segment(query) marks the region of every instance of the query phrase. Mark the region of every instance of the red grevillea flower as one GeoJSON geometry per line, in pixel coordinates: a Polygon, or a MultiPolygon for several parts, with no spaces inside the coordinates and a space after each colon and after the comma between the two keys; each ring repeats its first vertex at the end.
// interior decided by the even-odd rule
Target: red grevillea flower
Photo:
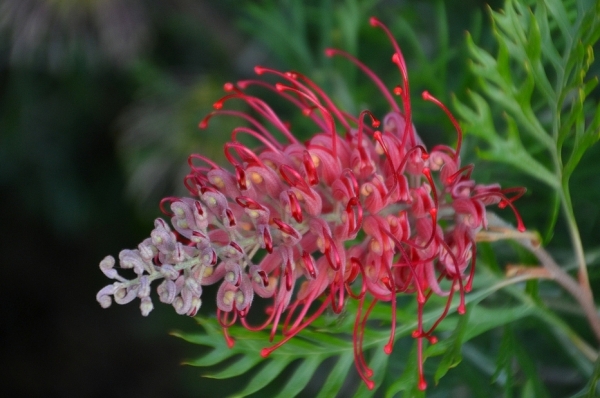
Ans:
{"type": "Polygon", "coordinates": [[[191,198],[164,198],[160,207],[171,216],[171,227],[159,218],[150,236],[135,249],[120,252],[120,267],[133,269],[138,278],[127,280],[117,274],[113,257],[107,257],[99,264],[102,271],[116,282],[103,288],[96,297],[105,309],[114,299],[119,305],[139,297],[143,316],[151,312],[150,285],[155,279],[163,279],[157,290],[161,301],[172,305],[179,314],[195,315],[200,306],[202,286],[220,283],[217,295],[217,315],[229,345],[234,344],[226,329],[237,321],[250,330],[270,329],[271,341],[280,330],[283,339],[260,353],[265,357],[294,336],[329,308],[339,314],[347,300],[359,300],[353,335],[355,362],[359,374],[369,388],[373,388],[372,373],[362,354],[363,333],[370,312],[377,301],[391,302],[391,334],[384,350],[390,354],[394,340],[396,297],[401,294],[416,295],[418,327],[413,334],[418,343],[420,389],[426,388],[422,366],[423,338],[435,344],[434,330],[447,313],[455,291],[460,295],[459,313],[465,313],[464,294],[471,289],[475,266],[475,233],[486,226],[486,205],[510,206],[516,217],[519,231],[525,228],[512,202],[524,193],[523,189],[502,190],[498,185],[480,185],[471,179],[472,165],[460,165],[461,129],[449,110],[426,91],[422,98],[439,106],[448,116],[459,134],[456,148],[440,145],[427,150],[413,127],[407,70],[402,53],[388,29],[374,17],[370,24],[386,32],[395,49],[392,59],[400,71],[402,83],[390,92],[370,68],[343,51],[328,49],[327,56],[344,56],[368,75],[388,101],[392,110],[380,121],[367,110],[353,116],[339,109],[315,83],[298,72],[283,72],[256,66],[257,75],[272,75],[280,80],[275,85],[258,79],[224,85],[228,94],[213,105],[216,109],[199,124],[204,129],[217,114],[241,118],[247,124],[233,130],[231,141],[223,148],[231,166],[227,169],[198,154],[189,157],[191,171],[185,179],[191,198]],[[305,144],[297,140],[290,125],[281,120],[266,102],[245,92],[252,85],[273,91],[292,104],[314,123],[317,132],[305,144]],[[425,329],[422,320],[424,306],[432,295],[447,297],[447,305],[432,327],[425,329]],[[250,324],[247,317],[255,295],[271,300],[263,324],[250,324]],[[242,100],[253,112],[249,113],[223,109],[230,100],[242,100]],[[260,140],[261,147],[250,149],[236,139],[242,133],[260,140]],[[274,138],[269,129],[276,130],[286,139],[283,143],[274,138]],[[444,290],[439,282],[449,279],[451,288],[444,290]],[[398,105],[391,92],[401,97],[398,105]]]}

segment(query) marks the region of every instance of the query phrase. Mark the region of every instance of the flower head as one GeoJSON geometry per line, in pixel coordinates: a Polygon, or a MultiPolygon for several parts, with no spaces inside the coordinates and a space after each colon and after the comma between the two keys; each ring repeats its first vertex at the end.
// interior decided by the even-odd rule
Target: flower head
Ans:
{"type": "MultiPolygon", "coordinates": [[[[108,256],[100,265],[105,275],[117,281],[98,292],[98,302],[108,308],[112,298],[120,304],[140,297],[144,316],[152,309],[149,285],[156,279],[163,279],[157,290],[161,301],[172,305],[179,314],[195,315],[201,303],[202,286],[218,283],[217,315],[229,344],[234,344],[226,329],[237,321],[250,330],[270,329],[272,340],[280,329],[284,338],[260,352],[265,357],[307,326],[328,308],[339,314],[347,300],[359,300],[353,336],[356,368],[371,389],[374,382],[361,350],[364,329],[370,310],[361,311],[365,303],[391,302],[392,332],[385,350],[391,352],[394,339],[396,297],[401,294],[415,294],[418,305],[418,326],[412,336],[418,340],[420,387],[425,389],[422,367],[423,338],[435,344],[434,330],[446,315],[455,291],[460,295],[459,313],[465,313],[464,294],[471,289],[475,266],[475,233],[486,226],[486,205],[509,206],[524,190],[503,190],[497,185],[480,185],[471,180],[472,165],[462,166],[459,153],[462,139],[461,128],[445,106],[426,91],[422,97],[442,108],[454,125],[458,135],[456,148],[440,145],[427,151],[412,122],[409,82],[403,55],[388,29],[373,17],[370,23],[387,33],[395,49],[392,59],[400,71],[402,84],[392,91],[400,97],[400,106],[377,75],[355,58],[339,50],[327,49],[327,55],[346,57],[369,76],[387,100],[392,110],[381,121],[367,110],[353,116],[341,110],[313,81],[298,72],[283,72],[256,66],[257,75],[274,75],[280,82],[273,84],[258,79],[224,85],[228,94],[214,104],[215,110],[199,124],[205,129],[213,116],[226,115],[240,118],[247,125],[235,128],[224,150],[231,167],[225,168],[198,154],[189,156],[190,172],[185,179],[191,198],[165,198],[160,205],[171,218],[171,226],[158,218],[150,237],[135,250],[124,250],[120,256],[121,268],[132,268],[138,277],[128,282],[113,270],[115,260],[108,256]],[[314,125],[317,132],[304,144],[295,137],[293,127],[281,120],[265,101],[246,92],[251,85],[269,89],[299,109],[314,125]],[[432,295],[447,297],[448,305],[433,326],[426,330],[422,323],[423,308],[432,295]],[[271,300],[263,324],[251,325],[248,318],[255,295],[271,300]],[[224,109],[231,100],[242,100],[253,112],[247,113],[224,109]],[[238,141],[239,134],[251,135],[261,144],[252,150],[238,141]],[[284,143],[274,137],[272,129],[285,138],[284,143]],[[445,290],[440,282],[448,279],[450,287],[445,290]]],[[[524,228],[515,209],[519,230],[524,228]]]]}

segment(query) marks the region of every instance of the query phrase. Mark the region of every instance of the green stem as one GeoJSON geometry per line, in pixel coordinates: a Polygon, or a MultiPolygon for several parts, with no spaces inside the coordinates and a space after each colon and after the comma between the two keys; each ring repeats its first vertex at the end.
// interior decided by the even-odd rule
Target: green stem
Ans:
{"type": "MultiPolygon", "coordinates": [[[[600,341],[600,315],[597,310],[587,276],[587,267],[585,270],[585,278],[586,286],[579,283],[564,270],[563,267],[559,266],[545,249],[541,247],[538,240],[532,237],[531,233],[520,233],[500,218],[490,213],[488,219],[488,226],[495,227],[500,231],[495,234],[484,233],[478,237],[478,241],[491,241],[505,239],[513,239],[519,244],[524,247],[537,257],[541,265],[550,273],[550,278],[554,280],[568,292],[578,303],[581,307],[597,340],[600,341]]],[[[566,217],[568,222],[573,219],[573,225],[570,226],[573,241],[575,247],[580,246],[579,252],[583,254],[578,230],[571,211],[571,217],[566,217]]],[[[569,214],[568,210],[573,208],[564,204],[565,214],[569,214]]],[[[578,257],[578,264],[583,263],[585,269],[585,259],[578,257]]],[[[566,197],[562,203],[570,203],[570,198],[566,197]]]]}
{"type": "Polygon", "coordinates": [[[588,289],[582,289],[581,283],[578,283],[556,263],[549,253],[540,246],[534,246],[529,239],[516,239],[517,242],[532,252],[537,257],[540,262],[551,274],[551,278],[564,288],[580,305],[598,341],[600,341],[600,317],[596,308],[591,291],[588,284],[588,289]]]}
{"type": "Polygon", "coordinates": [[[586,294],[588,294],[593,302],[593,294],[591,290],[585,257],[580,235],[573,210],[568,182],[568,178],[565,178],[562,185],[561,198],[562,205],[570,235],[573,248],[578,269],[578,277],[580,286],[586,294]]]}

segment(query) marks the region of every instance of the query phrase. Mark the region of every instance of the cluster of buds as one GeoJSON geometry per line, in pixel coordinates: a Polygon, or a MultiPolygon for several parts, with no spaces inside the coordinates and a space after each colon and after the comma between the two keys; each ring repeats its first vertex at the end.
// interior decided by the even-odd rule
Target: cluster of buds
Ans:
{"type": "Polygon", "coordinates": [[[464,294],[471,289],[475,267],[475,233],[486,226],[486,205],[510,206],[516,215],[519,231],[525,228],[512,202],[525,192],[521,189],[501,189],[499,185],[480,185],[471,179],[472,165],[461,166],[459,155],[462,137],[461,128],[445,106],[425,91],[422,98],[437,105],[448,115],[458,134],[456,149],[441,144],[428,151],[415,131],[412,121],[406,65],[398,45],[387,28],[374,17],[370,23],[387,33],[395,49],[392,60],[400,70],[402,84],[389,91],[371,69],[341,50],[327,50],[327,56],[344,56],[368,75],[388,101],[392,110],[380,121],[367,110],[354,117],[338,108],[314,82],[298,72],[283,72],[256,66],[257,75],[273,75],[280,81],[274,84],[261,80],[246,80],[224,86],[228,94],[213,105],[215,110],[199,124],[204,129],[211,118],[221,114],[243,119],[248,125],[235,128],[224,150],[231,167],[226,169],[198,154],[189,157],[191,171],[184,180],[192,198],[164,198],[160,206],[171,218],[172,229],[159,218],[151,235],[134,250],[124,250],[120,255],[121,268],[132,268],[138,277],[128,281],[117,274],[113,257],[104,258],[99,268],[116,282],[100,290],[96,298],[105,309],[114,299],[119,305],[140,297],[143,316],[151,312],[150,285],[155,279],[163,279],[157,289],[161,301],[172,305],[179,314],[195,315],[201,303],[202,286],[220,283],[216,298],[217,316],[229,345],[234,343],[226,330],[237,321],[250,330],[270,329],[272,340],[279,330],[282,340],[260,352],[265,357],[305,328],[328,308],[339,314],[348,300],[359,300],[353,335],[356,369],[369,388],[373,388],[372,373],[362,354],[364,327],[375,302],[391,303],[391,334],[384,350],[389,354],[393,346],[397,295],[410,294],[416,295],[418,325],[412,336],[418,341],[420,389],[426,388],[422,366],[423,338],[435,344],[434,330],[449,310],[455,291],[460,297],[457,312],[465,313],[464,294]],[[299,142],[288,123],[282,121],[267,103],[245,91],[254,85],[274,92],[300,110],[319,131],[305,143],[299,142]],[[448,303],[437,321],[426,330],[422,321],[424,306],[432,295],[446,297],[448,303]],[[255,295],[270,300],[263,324],[250,324],[248,317],[255,295]],[[251,109],[250,113],[223,109],[224,103],[240,99],[251,109]],[[239,134],[250,135],[262,144],[253,150],[236,140],[239,134]],[[284,144],[275,138],[271,130],[286,138],[284,144]],[[401,108],[392,94],[400,97],[401,108]]]}

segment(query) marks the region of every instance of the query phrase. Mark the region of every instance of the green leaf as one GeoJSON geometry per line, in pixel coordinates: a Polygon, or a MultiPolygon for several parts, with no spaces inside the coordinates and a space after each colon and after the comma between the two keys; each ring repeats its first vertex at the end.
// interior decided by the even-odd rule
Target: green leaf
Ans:
{"type": "Polygon", "coordinates": [[[467,311],[465,315],[461,316],[456,328],[452,334],[447,340],[449,347],[443,357],[435,373],[434,379],[436,384],[439,383],[440,379],[447,373],[449,369],[458,365],[462,359],[461,350],[465,333],[466,332],[471,311],[467,311]]]}
{"type": "Polygon", "coordinates": [[[539,378],[537,370],[531,355],[526,351],[527,350],[518,343],[516,346],[516,356],[520,366],[527,379],[522,394],[524,396],[536,397],[541,398],[549,396],[548,392],[539,378]]]}
{"type": "MultiPolygon", "coordinates": [[[[467,44],[474,61],[471,65],[472,72],[479,78],[481,91],[487,98],[471,92],[474,108],[454,102],[467,132],[485,140],[491,149],[478,153],[484,159],[507,163],[545,183],[553,189],[560,189],[563,181],[567,181],[587,149],[600,139],[598,132],[600,124],[597,120],[598,103],[589,97],[597,84],[597,79],[585,79],[593,58],[593,48],[600,35],[600,2],[595,0],[592,7],[582,7],[582,0],[565,3],[557,0],[540,0],[529,9],[526,2],[506,0],[503,12],[490,11],[498,48],[495,56],[478,46],[467,36],[467,44]],[[502,130],[498,121],[502,115],[507,121],[502,130]],[[571,151],[563,151],[563,145],[568,145],[571,151]]],[[[567,191],[564,196],[570,205],[567,191]]]]}
{"type": "Polygon", "coordinates": [[[341,356],[337,361],[316,398],[325,398],[334,397],[339,392],[346,381],[346,379],[351,370],[354,365],[354,358],[351,356],[341,356]]]}
{"type": "Polygon", "coordinates": [[[216,348],[208,354],[198,359],[191,361],[185,363],[185,364],[195,366],[211,366],[220,363],[233,356],[234,352],[228,350],[226,346],[225,347],[221,346],[223,347],[216,348]]]}
{"type": "Polygon", "coordinates": [[[266,363],[249,381],[245,388],[238,393],[234,394],[235,397],[243,397],[249,395],[262,389],[265,387],[279,375],[292,360],[290,357],[288,360],[284,359],[280,356],[279,358],[265,361],[266,363]]]}
{"type": "Polygon", "coordinates": [[[593,374],[591,376],[587,385],[583,391],[573,396],[573,398],[593,398],[597,397],[600,393],[600,356],[596,361],[596,362],[593,374]]]}
{"type": "Polygon", "coordinates": [[[478,153],[483,159],[496,161],[509,164],[519,169],[523,172],[555,188],[560,186],[559,182],[553,174],[544,166],[533,157],[529,153],[520,141],[517,126],[514,120],[507,115],[506,117],[509,138],[506,139],[493,135],[496,134],[491,110],[484,98],[475,92],[471,92],[470,95],[474,108],[464,105],[455,99],[454,105],[458,115],[464,120],[470,120],[465,127],[465,132],[475,134],[484,139],[491,145],[489,149],[481,149],[478,153]]]}
{"type": "Polygon", "coordinates": [[[509,326],[505,326],[503,330],[502,338],[498,353],[496,360],[496,369],[492,376],[492,381],[495,382],[500,381],[504,388],[505,396],[510,396],[513,386],[512,363],[512,359],[514,355],[514,346],[515,348],[514,334],[509,326]]]}
{"type": "Polygon", "coordinates": [[[404,396],[406,397],[417,398],[424,397],[425,393],[418,389],[419,377],[418,379],[417,348],[417,342],[414,342],[412,348],[407,357],[406,365],[402,374],[396,381],[389,386],[386,392],[386,398],[391,398],[400,392],[405,392],[404,396]]]}
{"type": "Polygon", "coordinates": [[[274,397],[283,398],[287,398],[291,396],[295,396],[301,392],[312,378],[315,371],[321,362],[321,358],[315,357],[310,357],[306,360],[301,362],[300,366],[295,370],[293,374],[289,375],[289,380],[283,387],[280,393],[274,397]]]}
{"type": "MultiPolygon", "coordinates": [[[[241,375],[251,370],[256,365],[261,362],[262,358],[255,356],[244,355],[240,358],[234,363],[225,369],[213,374],[208,374],[204,377],[219,379],[225,379],[230,378],[241,375]]],[[[198,366],[203,366],[205,365],[192,364],[198,366]]]]}

